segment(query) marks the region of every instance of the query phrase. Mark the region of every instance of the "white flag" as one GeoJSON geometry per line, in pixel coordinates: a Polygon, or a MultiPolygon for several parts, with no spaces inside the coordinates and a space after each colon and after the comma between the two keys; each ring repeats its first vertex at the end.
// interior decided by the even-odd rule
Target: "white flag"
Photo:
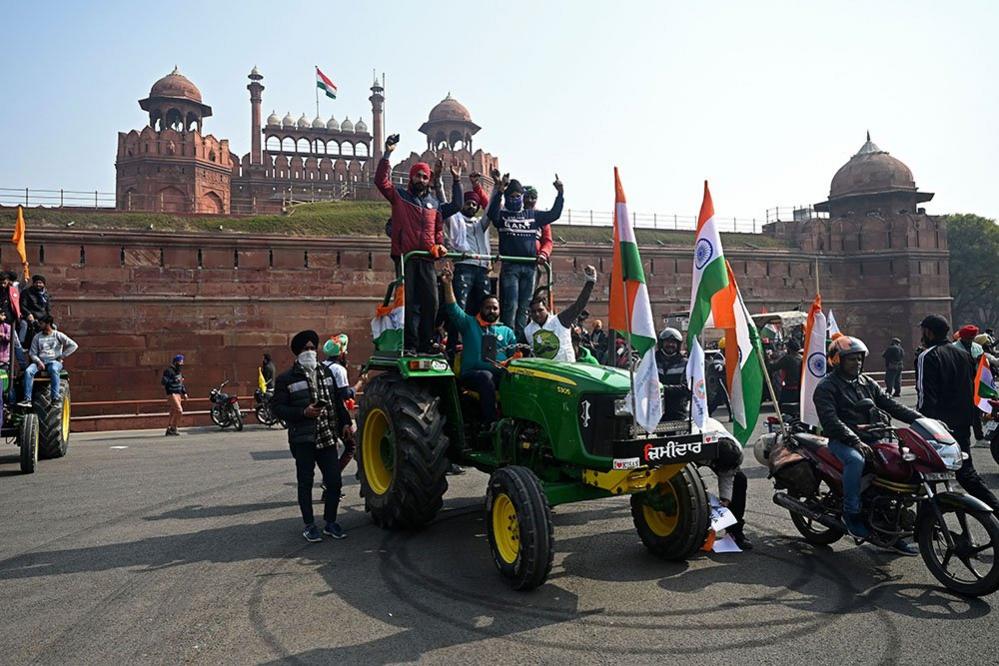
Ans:
{"type": "Polygon", "coordinates": [[[827,326],[826,318],[821,309],[821,297],[817,295],[809,314],[806,326],[806,337],[804,343],[804,354],[799,402],[800,402],[801,421],[813,426],[820,425],[813,399],[814,391],[818,384],[826,376],[827,364],[827,352],[826,348],[827,326]]]}
{"type": "Polygon", "coordinates": [[[689,339],[688,358],[686,373],[691,393],[691,414],[693,422],[699,429],[704,429],[708,416],[708,407],[705,380],[705,363],[704,354],[697,337],[689,339]]]}
{"type": "Polygon", "coordinates": [[[828,329],[828,335],[830,336],[837,333],[841,333],[840,329],[836,321],[832,310],[830,308],[829,312],[827,325],[828,329]]]}

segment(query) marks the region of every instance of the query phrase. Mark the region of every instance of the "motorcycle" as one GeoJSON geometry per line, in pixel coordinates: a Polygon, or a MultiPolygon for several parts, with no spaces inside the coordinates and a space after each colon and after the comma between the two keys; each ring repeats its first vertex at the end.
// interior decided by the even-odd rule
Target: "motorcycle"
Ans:
{"type": "MultiPolygon", "coordinates": [[[[857,406],[871,410],[873,425],[859,427],[874,453],[868,461],[862,483],[862,514],[870,529],[869,543],[888,549],[900,538],[914,538],[925,566],[938,581],[951,591],[968,596],[983,596],[999,589],[999,520],[984,502],[956,490],[956,476],[965,455],[944,424],[936,420],[922,417],[909,426],[895,428],[870,399],[864,399],[857,406]]],[[[767,461],[775,486],[774,503],[788,510],[795,528],[810,544],[830,545],[847,534],[842,518],[842,464],[827,447],[827,439],[808,432],[809,426],[789,418],[781,429],[775,417],[771,417],[771,433],[762,435],[756,444],[756,456],[767,461]]]]}
{"type": "Polygon", "coordinates": [[[271,401],[273,394],[264,392],[258,388],[254,391],[254,414],[258,422],[269,427],[279,424],[283,427],[287,427],[285,423],[274,415],[271,408],[271,401]]]}
{"type": "Polygon", "coordinates": [[[218,387],[211,389],[209,397],[211,405],[210,412],[211,421],[223,429],[232,426],[238,431],[242,431],[243,427],[242,417],[238,403],[237,396],[223,393],[222,389],[230,382],[225,379],[218,387]]]}

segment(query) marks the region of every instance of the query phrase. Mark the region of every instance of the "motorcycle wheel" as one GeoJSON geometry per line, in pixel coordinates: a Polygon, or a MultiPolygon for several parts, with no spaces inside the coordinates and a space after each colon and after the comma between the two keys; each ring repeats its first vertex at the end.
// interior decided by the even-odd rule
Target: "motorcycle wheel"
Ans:
{"type": "Polygon", "coordinates": [[[955,507],[939,506],[945,525],[954,542],[954,549],[949,548],[943,536],[943,530],[932,510],[922,511],[916,529],[920,553],[924,562],[932,575],[949,590],[965,596],[979,597],[995,592],[999,587],[999,521],[993,513],[988,511],[974,511],[955,507]]]}
{"type": "Polygon", "coordinates": [[[244,426],[243,421],[242,415],[238,407],[239,406],[233,406],[231,409],[230,423],[234,425],[236,431],[242,431],[244,426]]]}
{"type": "Polygon", "coordinates": [[[266,416],[266,409],[265,404],[259,403],[254,406],[254,414],[257,421],[261,424],[266,425],[270,425],[266,416]]]}
{"type": "Polygon", "coordinates": [[[990,451],[993,458],[999,464],[999,429],[992,435],[990,442],[990,451]]]}
{"type": "Polygon", "coordinates": [[[836,542],[844,536],[844,531],[830,528],[807,517],[797,513],[789,511],[793,523],[796,528],[808,543],[815,545],[829,545],[836,542]]]}
{"type": "Polygon", "coordinates": [[[227,424],[223,416],[221,408],[217,404],[213,404],[210,410],[210,417],[213,423],[221,428],[225,428],[227,424]]]}

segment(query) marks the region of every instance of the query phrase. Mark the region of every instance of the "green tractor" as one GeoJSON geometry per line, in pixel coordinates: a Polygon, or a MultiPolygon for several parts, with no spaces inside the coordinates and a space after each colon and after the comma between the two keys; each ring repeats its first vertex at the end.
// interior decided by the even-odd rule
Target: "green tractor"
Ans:
{"type": "Polygon", "coordinates": [[[18,404],[23,394],[23,374],[18,375],[14,382],[14,391],[11,390],[10,366],[0,368],[0,384],[3,390],[1,437],[20,448],[20,468],[23,473],[34,473],[39,459],[51,459],[63,457],[67,452],[70,434],[71,398],[68,372],[62,370],[60,374],[60,388],[61,404],[53,402],[50,395],[49,379],[44,372],[36,376],[34,383],[32,407],[23,407],[18,404]]]}
{"type": "MultiPolygon", "coordinates": [[[[482,428],[477,396],[460,385],[448,359],[444,355],[414,356],[400,354],[401,340],[385,345],[376,340],[376,350],[365,366],[372,376],[360,400],[358,474],[366,509],[381,528],[419,528],[431,522],[441,508],[448,485],[445,475],[451,463],[470,466],[490,475],[486,496],[487,530],[492,557],[501,574],[515,590],[530,590],[545,583],[555,554],[551,507],[560,504],[630,494],[632,517],[641,540],[650,551],[666,560],[684,560],[696,553],[705,541],[709,526],[709,508],[706,492],[696,466],[717,457],[717,443],[710,437],[692,433],[688,421],[661,424],[654,434],[636,431],[625,399],[631,382],[628,371],[607,367],[534,358],[515,359],[506,364],[497,392],[500,417],[491,429],[482,428]]],[[[384,304],[387,308],[401,276],[389,287],[384,304]]],[[[495,257],[507,261],[524,261],[520,258],[495,257]]]]}

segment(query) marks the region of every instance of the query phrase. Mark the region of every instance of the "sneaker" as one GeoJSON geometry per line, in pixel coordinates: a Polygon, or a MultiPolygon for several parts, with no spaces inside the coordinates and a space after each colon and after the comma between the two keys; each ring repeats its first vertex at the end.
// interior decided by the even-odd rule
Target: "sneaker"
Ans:
{"type": "Polygon", "coordinates": [[[870,535],[868,527],[863,522],[862,514],[851,514],[843,513],[843,522],[847,532],[856,539],[867,539],[870,535]]]}
{"type": "Polygon", "coordinates": [[[451,476],[464,474],[465,470],[461,467],[455,464],[451,464],[446,474],[451,476]]]}
{"type": "Polygon", "coordinates": [[[309,524],[302,533],[304,538],[311,543],[322,542],[322,535],[319,530],[314,524],[309,524]]]}
{"type": "Polygon", "coordinates": [[[17,403],[17,406],[23,408],[32,408],[33,404],[31,400],[29,399],[25,399],[27,400],[21,400],[23,401],[17,403]]]}
{"type": "Polygon", "coordinates": [[[346,534],[337,522],[327,522],[323,530],[323,534],[327,535],[335,539],[343,539],[347,537],[346,534]]]}
{"type": "Polygon", "coordinates": [[[890,550],[895,552],[904,556],[919,556],[919,551],[915,544],[910,542],[903,538],[899,538],[890,546],[890,550]]]}
{"type": "Polygon", "coordinates": [[[744,532],[740,529],[736,530],[731,529],[728,529],[728,534],[731,535],[734,541],[739,548],[744,551],[751,551],[754,547],[751,541],[746,537],[744,532]]]}
{"type": "Polygon", "coordinates": [[[177,430],[172,428],[168,428],[165,433],[165,436],[179,436],[180,434],[177,430]]]}

